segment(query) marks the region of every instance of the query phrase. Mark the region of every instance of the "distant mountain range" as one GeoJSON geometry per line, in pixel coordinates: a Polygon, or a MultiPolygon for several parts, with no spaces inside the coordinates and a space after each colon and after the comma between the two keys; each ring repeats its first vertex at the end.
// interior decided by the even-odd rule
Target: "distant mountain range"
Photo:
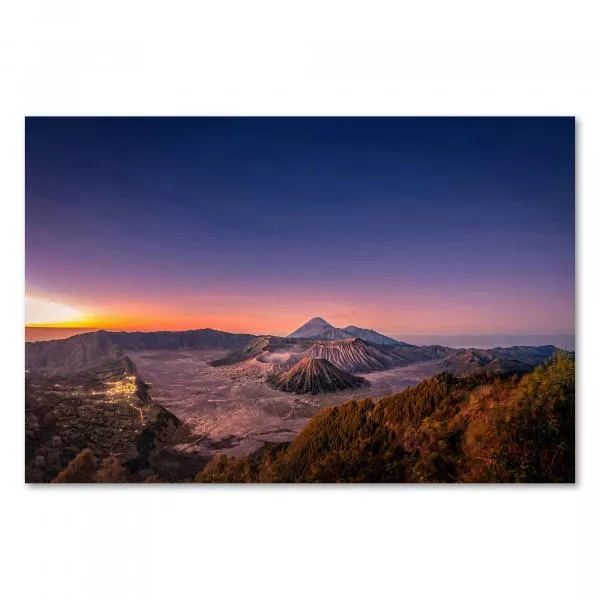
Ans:
{"type": "Polygon", "coordinates": [[[314,317],[286,337],[291,338],[324,339],[337,340],[359,337],[364,340],[375,344],[388,345],[404,345],[404,343],[379,333],[371,329],[360,328],[352,325],[342,328],[335,327],[320,317],[314,317]]]}
{"type": "Polygon", "coordinates": [[[460,376],[468,375],[479,369],[500,372],[521,372],[530,370],[550,358],[558,349],[554,346],[516,346],[508,348],[478,349],[458,349],[441,346],[415,346],[394,340],[373,330],[351,326],[341,329],[333,326],[320,317],[314,317],[287,337],[236,334],[208,329],[168,332],[114,332],[100,331],[76,335],[66,339],[26,343],[26,369],[44,372],[73,372],[110,360],[121,358],[129,351],[182,350],[205,350],[228,351],[226,355],[213,361],[210,366],[218,367],[254,360],[272,365],[267,371],[272,375],[281,375],[294,368],[306,358],[323,359],[328,363],[304,363],[295,374],[311,377],[316,373],[322,384],[298,384],[298,389],[323,389],[330,387],[329,380],[343,380],[344,376],[330,370],[328,364],[346,375],[379,371],[421,362],[439,361],[439,369],[460,376]]]}
{"type": "MultiPolygon", "coordinates": [[[[513,372],[523,372],[528,371],[550,359],[558,349],[552,345],[536,347],[522,346],[515,346],[507,348],[479,349],[463,349],[455,350],[443,359],[441,366],[444,370],[464,376],[471,374],[482,368],[500,373],[513,372]]],[[[566,353],[572,356],[574,353],[566,353]]]]}

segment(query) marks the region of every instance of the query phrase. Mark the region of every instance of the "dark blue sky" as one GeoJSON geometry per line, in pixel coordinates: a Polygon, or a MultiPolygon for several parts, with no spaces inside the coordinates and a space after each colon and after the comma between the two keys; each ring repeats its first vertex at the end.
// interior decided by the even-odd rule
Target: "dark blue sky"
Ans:
{"type": "Polygon", "coordinates": [[[227,325],[232,329],[282,333],[313,313],[346,323],[352,320],[391,332],[570,333],[574,327],[574,119],[566,118],[29,118],[26,122],[26,258],[28,294],[80,307],[103,323],[120,322],[139,328],[227,325]]]}

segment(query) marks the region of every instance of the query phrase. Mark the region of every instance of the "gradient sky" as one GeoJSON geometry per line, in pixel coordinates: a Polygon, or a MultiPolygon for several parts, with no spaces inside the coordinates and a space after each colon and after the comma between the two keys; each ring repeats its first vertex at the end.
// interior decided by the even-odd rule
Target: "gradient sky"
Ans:
{"type": "Polygon", "coordinates": [[[285,334],[316,314],[340,326],[355,324],[394,334],[574,333],[574,119],[565,118],[27,118],[26,123],[26,261],[27,321],[32,324],[74,325],[126,329],[179,329],[209,327],[232,331],[285,334]]]}

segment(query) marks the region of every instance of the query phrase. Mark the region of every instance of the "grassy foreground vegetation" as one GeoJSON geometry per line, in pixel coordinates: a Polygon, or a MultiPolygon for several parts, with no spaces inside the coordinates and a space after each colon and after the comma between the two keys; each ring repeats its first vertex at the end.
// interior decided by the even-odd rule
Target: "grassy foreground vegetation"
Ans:
{"type": "Polygon", "coordinates": [[[100,462],[96,459],[90,449],[86,448],[77,455],[58,475],[51,483],[123,483],[127,481],[126,476],[126,472],[117,457],[108,457],[100,462]]]}
{"type": "Polygon", "coordinates": [[[320,411],[292,443],[271,445],[248,457],[236,459],[221,455],[212,460],[193,480],[200,482],[575,482],[575,361],[568,353],[558,352],[550,362],[525,375],[500,375],[483,372],[462,379],[442,373],[400,393],[374,402],[370,399],[350,402],[320,411]]]}

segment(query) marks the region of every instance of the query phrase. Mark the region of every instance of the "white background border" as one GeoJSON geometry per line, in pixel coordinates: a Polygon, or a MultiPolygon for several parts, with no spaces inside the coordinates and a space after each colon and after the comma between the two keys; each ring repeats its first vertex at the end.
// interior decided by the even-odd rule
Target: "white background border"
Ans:
{"type": "Polygon", "coordinates": [[[597,392],[598,284],[600,131],[597,18],[590,2],[473,1],[361,2],[302,1],[141,2],[41,0],[3,3],[0,14],[0,186],[4,332],[2,343],[2,500],[0,589],[4,598],[39,598],[68,600],[200,597],[232,598],[485,598],[598,598],[600,586],[596,572],[599,525],[598,451],[599,401],[597,392]],[[574,486],[446,486],[282,487],[138,486],[73,488],[23,485],[23,461],[24,115],[107,115],[573,115],[577,116],[578,362],[578,484],[574,486]]]}

